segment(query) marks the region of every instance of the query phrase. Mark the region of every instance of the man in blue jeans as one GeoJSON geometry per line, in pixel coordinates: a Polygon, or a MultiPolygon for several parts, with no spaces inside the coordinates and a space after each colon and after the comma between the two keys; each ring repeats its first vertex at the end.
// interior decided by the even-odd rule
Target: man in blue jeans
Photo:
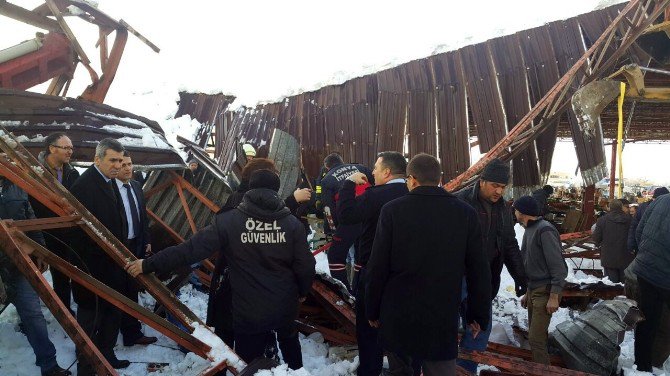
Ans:
{"type": "MultiPolygon", "coordinates": [[[[527,283],[522,257],[515,235],[512,212],[502,197],[510,178],[510,164],[494,158],[483,170],[478,181],[470,188],[465,189],[455,194],[460,198],[468,203],[476,210],[481,227],[483,249],[489,263],[491,272],[491,302],[496,296],[499,289],[503,265],[506,266],[516,285],[516,293],[519,297],[525,294],[527,283]]],[[[482,330],[475,339],[467,326],[460,344],[461,349],[482,351],[486,349],[491,331],[491,304],[489,304],[489,319],[487,328],[482,330]]],[[[458,360],[458,365],[472,373],[477,373],[477,363],[470,361],[458,360]]],[[[468,304],[467,297],[463,293],[462,300],[461,315],[467,311],[468,304]]]]}
{"type": "MultiPolygon", "coordinates": [[[[48,337],[47,324],[41,310],[39,297],[27,280],[17,269],[6,254],[0,248],[0,275],[7,291],[8,301],[14,305],[23,325],[24,332],[36,356],[36,364],[41,370],[42,376],[64,376],[71,375],[71,372],[63,369],[57,364],[55,347],[48,337]]],[[[23,220],[36,218],[28,200],[28,194],[5,178],[0,177],[0,219],[6,219],[23,220]]],[[[28,232],[28,236],[44,246],[44,240],[40,232],[28,232]]],[[[38,266],[42,271],[46,270],[46,265],[37,259],[38,266]]]]}

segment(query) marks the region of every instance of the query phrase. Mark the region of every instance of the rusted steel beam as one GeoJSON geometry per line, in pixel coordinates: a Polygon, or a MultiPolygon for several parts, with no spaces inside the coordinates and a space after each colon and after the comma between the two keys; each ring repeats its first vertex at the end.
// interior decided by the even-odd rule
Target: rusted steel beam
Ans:
{"type": "Polygon", "coordinates": [[[9,167],[4,158],[0,158],[0,174],[8,179],[31,196],[35,198],[43,204],[53,212],[59,215],[67,215],[66,211],[58,205],[54,203],[55,196],[53,193],[43,189],[35,188],[39,186],[35,180],[27,176],[20,171],[16,171],[12,168],[9,167]]]}
{"type": "Polygon", "coordinates": [[[185,239],[183,238],[152,211],[149,209],[147,209],[147,213],[152,219],[153,220],[166,230],[169,235],[176,241],[180,243],[184,242],[185,239]]]}
{"type": "Polygon", "coordinates": [[[0,14],[39,28],[50,31],[58,32],[62,32],[59,23],[52,19],[16,5],[10,3],[5,0],[0,0],[0,14]]]}
{"type": "Polygon", "coordinates": [[[114,43],[111,51],[105,62],[103,72],[98,81],[95,81],[85,89],[81,96],[82,99],[103,103],[111,85],[119,66],[128,37],[128,31],[124,28],[117,28],[114,43]]]}
{"type": "Polygon", "coordinates": [[[194,221],[191,211],[185,198],[181,184],[179,181],[173,181],[178,194],[183,208],[190,226],[192,231],[192,233],[196,233],[198,230],[194,221]]]}
{"type": "Polygon", "coordinates": [[[311,293],[320,304],[342,325],[344,330],[354,335],[356,331],[356,316],[352,307],[348,304],[338,304],[338,302],[343,302],[343,299],[330,289],[322,282],[316,279],[313,283],[311,293]]]}
{"type": "Polygon", "coordinates": [[[624,294],[624,286],[617,287],[611,287],[600,289],[596,287],[595,288],[575,289],[563,289],[562,296],[566,298],[573,297],[582,297],[597,298],[605,300],[613,299],[613,298],[624,294]]]}
{"type": "Polygon", "coordinates": [[[550,366],[527,361],[517,358],[505,355],[492,353],[487,351],[485,352],[471,351],[473,352],[459,351],[458,357],[461,359],[494,366],[500,369],[509,370],[522,373],[526,375],[547,376],[589,376],[593,374],[571,370],[554,366],[550,366]]]}
{"type": "Polygon", "coordinates": [[[354,334],[344,333],[331,329],[315,324],[311,323],[304,319],[297,319],[296,322],[298,329],[304,333],[310,334],[317,332],[321,333],[326,341],[330,342],[337,345],[352,345],[357,343],[356,338],[354,334]]]}
{"type": "Polygon", "coordinates": [[[144,193],[144,195],[147,200],[155,194],[160,192],[171,186],[173,186],[173,183],[174,179],[169,179],[150,189],[144,193]]]}
{"type": "MultiPolygon", "coordinates": [[[[498,354],[519,358],[528,361],[532,361],[532,354],[530,350],[525,349],[514,346],[510,346],[496,343],[490,341],[487,346],[487,351],[498,354]]],[[[559,367],[565,367],[565,364],[560,356],[555,355],[551,355],[550,358],[551,365],[559,367]]]]}
{"type": "Polygon", "coordinates": [[[592,232],[590,230],[586,230],[588,231],[584,231],[571,233],[560,234],[560,239],[561,241],[565,241],[577,239],[583,239],[588,237],[591,236],[592,232]]]}
{"type": "Polygon", "coordinates": [[[596,259],[600,259],[600,251],[598,250],[587,250],[583,251],[569,252],[564,252],[563,255],[564,258],[577,258],[596,259]]]}
{"type": "Polygon", "coordinates": [[[182,188],[186,189],[192,194],[213,212],[216,213],[220,210],[220,207],[213,202],[208,198],[202,194],[199,190],[187,181],[181,176],[176,174],[174,171],[170,171],[170,173],[173,178],[173,180],[177,180],[182,188]]]}
{"type": "Polygon", "coordinates": [[[449,182],[444,187],[449,191],[454,191],[473,182],[484,167],[495,158],[500,158],[508,160],[521,152],[534,140],[542,134],[557,116],[561,115],[563,110],[568,108],[570,99],[567,94],[573,89],[571,84],[580,72],[588,68],[595,58],[597,62],[593,67],[590,75],[584,77],[580,85],[585,84],[603,75],[634,42],[637,38],[661,13],[670,4],[670,0],[655,2],[660,7],[644,17],[640,16],[634,23],[633,27],[627,27],[626,37],[621,40],[619,46],[605,62],[599,66],[609,43],[616,32],[619,25],[624,23],[624,18],[635,9],[642,15],[641,7],[645,7],[652,1],[631,0],[589,49],[521,120],[517,125],[482,158],[465,172],[449,182]],[[540,121],[532,125],[539,116],[540,121]]]}
{"type": "Polygon", "coordinates": [[[10,221],[11,226],[25,232],[30,231],[72,227],[76,226],[81,219],[81,216],[67,216],[65,217],[60,217],[42,218],[26,220],[20,220],[10,221]]]}
{"type": "Polygon", "coordinates": [[[32,261],[29,256],[22,251],[21,243],[16,240],[5,221],[0,221],[0,241],[5,254],[12,259],[13,263],[26,278],[75,344],[76,347],[93,366],[97,373],[101,375],[118,375],[114,369],[104,357],[59,298],[57,296],[35,264],[32,261]]]}
{"type": "Polygon", "coordinates": [[[111,288],[79,269],[73,266],[47,249],[35,242],[22,232],[15,229],[9,229],[10,234],[26,244],[30,244],[34,249],[33,254],[43,258],[47,263],[69,277],[74,281],[107,301],[124,312],[136,318],[150,326],[201,357],[207,358],[207,354],[211,349],[211,347],[158,316],[111,288]]]}

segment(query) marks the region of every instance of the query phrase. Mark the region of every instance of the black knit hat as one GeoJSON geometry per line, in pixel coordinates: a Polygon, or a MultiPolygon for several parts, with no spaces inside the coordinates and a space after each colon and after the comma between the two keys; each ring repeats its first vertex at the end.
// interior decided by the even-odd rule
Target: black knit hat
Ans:
{"type": "Polygon", "coordinates": [[[249,184],[250,189],[264,188],[271,189],[278,192],[280,187],[280,180],[278,175],[274,172],[269,170],[264,169],[262,170],[258,170],[252,173],[250,177],[249,184]]]}
{"type": "Polygon", "coordinates": [[[533,216],[540,216],[540,211],[539,206],[537,202],[533,197],[529,196],[523,196],[518,199],[514,202],[513,207],[521,213],[526,215],[533,216]]]}
{"type": "Polygon", "coordinates": [[[506,185],[509,183],[510,174],[510,170],[509,163],[506,163],[497,158],[489,163],[484,169],[480,177],[483,180],[506,185]]]}
{"type": "Polygon", "coordinates": [[[670,193],[670,191],[665,187],[659,187],[654,190],[653,197],[655,199],[663,195],[670,193]]]}

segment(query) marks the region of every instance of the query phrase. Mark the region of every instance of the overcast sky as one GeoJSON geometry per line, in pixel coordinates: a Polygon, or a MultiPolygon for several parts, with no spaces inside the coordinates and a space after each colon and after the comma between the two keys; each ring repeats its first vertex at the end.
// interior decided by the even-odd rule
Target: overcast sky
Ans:
{"type": "MultiPolygon", "coordinates": [[[[102,0],[98,7],[114,18],[123,19],[161,48],[161,52],[156,54],[136,38],[130,37],[121,65],[105,103],[161,121],[174,113],[178,89],[229,93],[239,98],[235,105],[254,105],[260,101],[274,101],[285,96],[331,84],[415,59],[569,17],[620,1],[615,0],[416,1],[350,1],[327,2],[301,0],[284,2],[255,0],[235,1],[192,0],[187,2],[122,0],[102,0]]],[[[0,16],[0,50],[32,37],[37,29],[0,16]]],[[[92,61],[97,61],[97,51],[93,47],[97,38],[97,28],[75,18],[68,19],[92,61]]],[[[633,175],[662,178],[641,156],[648,148],[633,152],[636,146],[629,149],[633,175]]],[[[554,170],[573,172],[577,161],[568,145],[560,148],[561,158],[554,158],[554,170]]],[[[77,96],[89,82],[85,70],[79,67],[69,94],[77,96]]],[[[670,147],[656,147],[656,154],[670,160],[670,147]]],[[[28,9],[39,5],[42,1],[14,1],[28,9]]]]}

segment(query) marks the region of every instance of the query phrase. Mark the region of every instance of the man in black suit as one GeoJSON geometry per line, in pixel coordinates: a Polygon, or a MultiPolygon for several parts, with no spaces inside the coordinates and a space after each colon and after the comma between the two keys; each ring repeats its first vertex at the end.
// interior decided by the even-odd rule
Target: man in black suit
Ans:
{"type": "MultiPolygon", "coordinates": [[[[126,244],[129,250],[134,253],[137,258],[141,259],[146,257],[146,253],[150,253],[151,249],[149,229],[149,223],[146,210],[146,203],[140,183],[133,179],[133,164],[129,153],[125,150],[121,168],[115,181],[121,194],[128,231],[126,244]]],[[[146,345],[157,342],[157,338],[145,336],[141,331],[142,327],[140,321],[129,315],[121,312],[121,323],[120,330],[123,337],[124,346],[132,346],[137,344],[146,345]]],[[[139,287],[132,278],[126,275],[125,288],[122,292],[127,297],[137,303],[138,299],[139,287]]]]}
{"type": "Polygon", "coordinates": [[[362,194],[356,197],[356,187],[367,183],[366,175],[360,172],[355,173],[345,180],[339,192],[339,200],[337,204],[337,213],[340,223],[347,225],[361,223],[362,227],[355,267],[358,268],[358,281],[354,283],[354,290],[356,294],[356,331],[360,362],[357,372],[357,376],[378,375],[382,372],[383,360],[383,350],[377,341],[378,333],[377,329],[370,326],[365,313],[365,291],[366,267],[372,248],[381,209],[385,204],[408,193],[408,189],[405,183],[405,178],[407,163],[405,157],[399,152],[381,152],[378,157],[372,172],[375,185],[369,188],[362,194]]]}
{"type": "MultiPolygon", "coordinates": [[[[94,163],[75,182],[71,188],[72,194],[117,238],[123,242],[127,239],[127,225],[121,195],[115,180],[121,168],[124,150],[123,146],[115,139],[107,138],[100,141],[96,149],[94,163]]],[[[121,316],[118,309],[79,285],[73,283],[74,298],[78,305],[77,321],[114,368],[126,368],[130,363],[126,360],[118,360],[113,350],[118,336],[121,316]]],[[[78,254],[81,262],[80,268],[108,286],[118,291],[124,291],[127,274],[95,242],[82,231],[78,231],[74,236],[73,247],[78,254]]],[[[80,356],[78,367],[78,375],[93,375],[94,371],[89,363],[80,356]]]]}

